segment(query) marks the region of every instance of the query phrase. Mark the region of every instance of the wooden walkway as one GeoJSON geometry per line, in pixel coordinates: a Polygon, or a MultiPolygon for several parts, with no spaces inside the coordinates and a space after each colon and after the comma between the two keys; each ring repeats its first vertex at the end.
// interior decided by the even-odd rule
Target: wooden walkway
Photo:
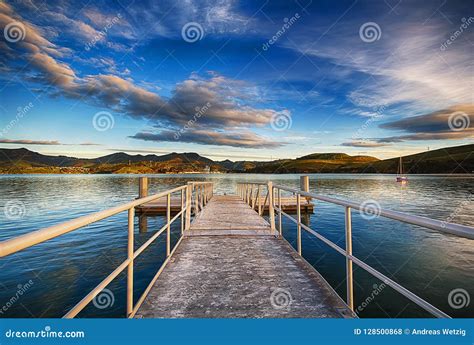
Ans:
{"type": "Polygon", "coordinates": [[[269,223],[261,217],[249,206],[236,196],[219,196],[215,195],[193,222],[182,241],[135,316],[139,318],[327,318],[354,317],[353,313],[316,270],[311,267],[285,240],[272,235],[269,223]]]}

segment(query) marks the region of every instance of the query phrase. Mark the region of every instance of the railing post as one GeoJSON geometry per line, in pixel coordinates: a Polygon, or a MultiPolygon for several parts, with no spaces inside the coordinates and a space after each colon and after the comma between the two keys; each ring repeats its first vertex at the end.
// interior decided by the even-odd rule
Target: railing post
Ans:
{"type": "Polygon", "coordinates": [[[126,302],[127,314],[129,318],[133,311],[133,289],[134,259],[133,261],[134,251],[134,209],[133,207],[128,210],[128,241],[127,256],[130,261],[127,267],[127,298],[126,302]]]}
{"type": "Polygon", "coordinates": [[[261,190],[261,185],[258,185],[257,197],[258,201],[258,214],[261,215],[261,202],[260,198],[261,190]]]}
{"type": "Polygon", "coordinates": [[[278,196],[279,214],[279,232],[280,238],[282,235],[282,212],[281,195],[281,190],[282,189],[278,188],[278,196]]]}
{"type": "Polygon", "coordinates": [[[186,208],[185,215],[186,213],[185,220],[185,230],[189,230],[190,228],[191,215],[192,197],[192,189],[191,191],[192,186],[191,183],[188,182],[186,189],[186,208]]]}
{"type": "Polygon", "coordinates": [[[181,192],[181,234],[182,236],[184,232],[185,218],[185,210],[184,212],[185,204],[185,189],[182,189],[181,192]]]}
{"type": "Polygon", "coordinates": [[[198,186],[193,185],[193,189],[195,192],[195,209],[194,214],[196,217],[199,211],[199,199],[198,186]]]}
{"type": "Polygon", "coordinates": [[[171,210],[170,209],[171,199],[171,195],[169,194],[167,194],[167,229],[166,250],[167,256],[169,256],[171,252],[171,248],[170,237],[171,237],[170,230],[171,210]]]}
{"type": "Polygon", "coordinates": [[[143,198],[148,196],[148,178],[146,177],[140,177],[139,180],[139,198],[143,198]]]}
{"type": "MultiPolygon", "coordinates": [[[[346,270],[347,292],[347,303],[349,307],[352,311],[354,310],[353,287],[353,264],[351,259],[346,257],[346,270]]],[[[345,211],[345,229],[346,255],[352,255],[352,240],[351,217],[351,208],[346,206],[345,211]]]]}
{"type": "Polygon", "coordinates": [[[301,256],[302,254],[301,232],[301,196],[298,192],[297,194],[297,250],[299,255],[301,256]]]}
{"type": "Polygon", "coordinates": [[[274,194],[272,181],[269,181],[267,184],[268,191],[269,205],[269,217],[272,234],[274,234],[275,230],[275,221],[274,208],[273,201],[274,203],[273,196],[273,192],[274,194]]]}

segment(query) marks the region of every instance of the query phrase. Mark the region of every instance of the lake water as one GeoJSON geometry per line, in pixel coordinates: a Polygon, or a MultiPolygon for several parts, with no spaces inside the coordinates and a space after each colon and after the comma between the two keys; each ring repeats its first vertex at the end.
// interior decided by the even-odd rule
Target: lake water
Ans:
{"type": "MultiPolygon", "coordinates": [[[[126,258],[127,228],[127,214],[124,212],[50,241],[46,242],[0,260],[0,317],[60,317],[79,301],[126,258]]],[[[455,289],[463,289],[474,299],[474,241],[456,237],[382,218],[366,220],[357,212],[353,212],[353,254],[453,317],[474,317],[474,301],[467,306],[457,309],[450,306],[448,295],[455,289]]],[[[0,179],[0,241],[123,203],[137,197],[138,175],[30,175],[15,176],[3,175],[0,179]],[[18,219],[6,216],[4,210],[20,204],[22,213],[18,219]]],[[[383,208],[474,226],[474,181],[473,177],[413,176],[407,185],[397,184],[393,175],[320,175],[310,175],[310,191],[317,193],[362,202],[369,199],[377,200],[383,208]]],[[[429,317],[429,314],[354,264],[355,305],[360,317],[429,317]]],[[[299,175],[260,175],[227,174],[223,175],[155,175],[150,179],[149,194],[184,184],[190,179],[215,182],[215,193],[234,193],[237,181],[268,181],[292,187],[299,187],[299,175]]],[[[325,278],[341,296],[345,299],[345,258],[317,239],[303,231],[303,255],[325,278]]],[[[344,248],[344,207],[317,201],[314,214],[309,219],[311,227],[344,248]]],[[[164,235],[137,259],[135,267],[135,297],[139,297],[165,258],[164,235]]],[[[107,287],[113,292],[114,304],[101,310],[92,303],[78,316],[83,317],[123,317],[125,312],[125,298],[126,280],[123,274],[107,287]]],[[[148,231],[140,234],[136,225],[135,248],[142,244],[163,225],[163,216],[148,218],[148,231]]],[[[290,220],[284,220],[284,236],[290,243],[295,244],[296,227],[290,220]]],[[[178,239],[180,222],[172,228],[173,242],[178,239]]]]}

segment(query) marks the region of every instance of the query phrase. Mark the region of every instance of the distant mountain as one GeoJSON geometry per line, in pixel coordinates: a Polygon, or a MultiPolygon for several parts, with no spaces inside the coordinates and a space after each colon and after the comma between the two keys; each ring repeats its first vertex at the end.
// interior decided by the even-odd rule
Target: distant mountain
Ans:
{"type": "MultiPolygon", "coordinates": [[[[130,155],[123,152],[119,152],[93,159],[86,159],[63,156],[48,156],[23,148],[19,149],[0,149],[0,173],[7,174],[38,173],[100,173],[104,174],[143,173],[224,172],[266,173],[396,173],[398,166],[399,158],[382,160],[369,156],[353,156],[343,153],[314,153],[294,159],[285,159],[266,162],[258,161],[214,161],[195,153],[172,153],[160,156],[152,154],[146,155],[130,155]]],[[[403,157],[404,171],[409,174],[436,173],[474,173],[474,144],[440,149],[403,157]]]]}
{"type": "Polygon", "coordinates": [[[268,173],[327,173],[338,172],[343,167],[347,165],[358,164],[363,164],[380,161],[377,158],[369,156],[353,156],[343,153],[315,153],[294,159],[280,160],[259,164],[252,168],[249,172],[268,173]]]}
{"type": "MultiPolygon", "coordinates": [[[[403,171],[408,174],[421,174],[438,173],[447,174],[456,173],[460,174],[469,173],[474,173],[474,144],[466,145],[439,149],[402,157],[403,165],[403,171]]],[[[340,172],[389,173],[396,173],[399,162],[399,158],[393,158],[365,164],[361,164],[347,165],[341,168],[340,172]]]]}

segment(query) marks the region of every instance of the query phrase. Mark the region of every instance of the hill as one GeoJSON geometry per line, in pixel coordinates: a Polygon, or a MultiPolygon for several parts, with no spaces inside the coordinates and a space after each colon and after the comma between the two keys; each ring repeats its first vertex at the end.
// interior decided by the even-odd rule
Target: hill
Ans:
{"type": "MultiPolygon", "coordinates": [[[[0,149],[0,174],[51,173],[86,173],[109,174],[133,174],[211,172],[278,173],[396,173],[398,166],[399,158],[382,160],[369,156],[353,156],[343,153],[315,153],[292,159],[284,159],[266,162],[260,161],[214,161],[195,153],[172,153],[160,156],[152,154],[146,155],[132,155],[122,152],[115,153],[93,159],[86,159],[63,156],[48,156],[23,148],[19,149],[0,149]]],[[[409,174],[450,173],[474,173],[474,144],[433,150],[403,157],[404,171],[409,174]]]]}

